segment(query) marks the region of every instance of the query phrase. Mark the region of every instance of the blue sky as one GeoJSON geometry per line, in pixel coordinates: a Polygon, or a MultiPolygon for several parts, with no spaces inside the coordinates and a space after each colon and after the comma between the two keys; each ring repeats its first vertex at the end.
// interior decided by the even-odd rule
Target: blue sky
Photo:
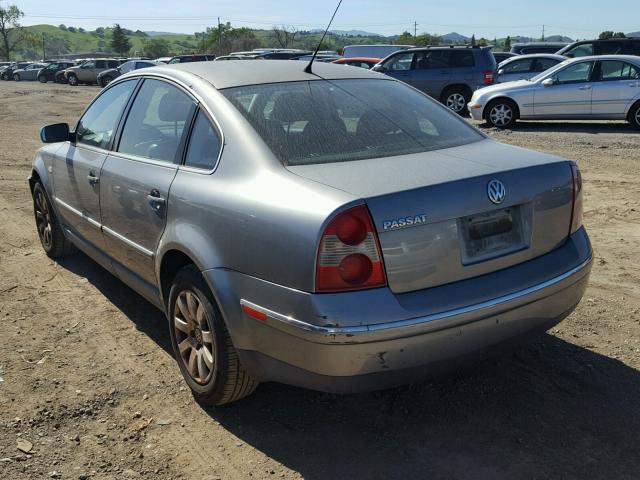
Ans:
{"type": "MultiPolygon", "coordinates": [[[[455,31],[469,36],[473,34],[489,38],[513,35],[540,37],[543,23],[547,35],[564,34],[573,38],[592,38],[605,29],[625,32],[640,31],[640,2],[636,0],[615,0],[608,2],[589,0],[539,0],[535,1],[513,0],[509,2],[480,2],[476,0],[458,0],[442,1],[416,0],[382,1],[344,0],[332,28],[345,30],[358,29],[389,35],[408,30],[413,32],[413,22],[418,21],[418,32],[442,34],[455,31]]],[[[268,29],[274,25],[291,25],[304,30],[324,27],[338,1],[283,0],[272,2],[256,0],[242,0],[221,2],[152,0],[70,0],[54,2],[47,0],[4,0],[3,4],[15,3],[25,12],[24,25],[44,23],[71,25],[88,29],[118,23],[127,28],[185,33],[192,33],[216,24],[218,16],[234,25],[268,29]]]]}

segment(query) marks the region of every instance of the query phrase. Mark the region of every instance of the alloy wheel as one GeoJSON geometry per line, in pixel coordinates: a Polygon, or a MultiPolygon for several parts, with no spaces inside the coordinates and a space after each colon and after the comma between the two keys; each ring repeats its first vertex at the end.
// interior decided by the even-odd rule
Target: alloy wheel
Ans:
{"type": "Polygon", "coordinates": [[[68,83],[73,86],[77,85],[77,77],[76,79],[75,75],[70,75],[68,78],[68,83]]]}
{"type": "Polygon", "coordinates": [[[215,343],[212,325],[206,314],[204,306],[196,294],[190,290],[182,290],[178,296],[175,303],[173,325],[179,352],[180,360],[193,380],[202,385],[206,384],[211,378],[215,369],[215,343]]]}
{"type": "Polygon", "coordinates": [[[635,121],[637,126],[640,127],[640,108],[637,108],[635,114],[635,121]]]}
{"type": "Polygon", "coordinates": [[[43,245],[47,250],[51,248],[52,244],[52,228],[51,213],[46,199],[43,192],[40,190],[36,192],[34,207],[36,219],[36,223],[39,236],[43,245]]]}
{"type": "Polygon", "coordinates": [[[492,124],[499,127],[506,126],[512,121],[513,117],[513,111],[511,107],[505,104],[496,104],[491,110],[489,114],[490,119],[492,124]]]}
{"type": "Polygon", "coordinates": [[[463,110],[466,104],[464,96],[460,93],[453,93],[446,98],[446,106],[450,109],[457,113],[463,110]]]}

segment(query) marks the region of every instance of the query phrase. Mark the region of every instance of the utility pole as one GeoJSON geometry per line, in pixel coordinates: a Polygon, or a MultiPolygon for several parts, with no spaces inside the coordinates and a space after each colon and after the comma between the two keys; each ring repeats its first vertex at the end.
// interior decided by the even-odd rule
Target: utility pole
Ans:
{"type": "Polygon", "coordinates": [[[417,35],[417,21],[414,21],[414,39],[417,35]]]}
{"type": "Polygon", "coordinates": [[[546,41],[545,40],[545,26],[543,23],[542,28],[542,42],[546,41]]]}
{"type": "Polygon", "coordinates": [[[42,43],[43,57],[43,61],[45,61],[46,57],[45,37],[45,34],[46,33],[42,32],[42,43]]]}

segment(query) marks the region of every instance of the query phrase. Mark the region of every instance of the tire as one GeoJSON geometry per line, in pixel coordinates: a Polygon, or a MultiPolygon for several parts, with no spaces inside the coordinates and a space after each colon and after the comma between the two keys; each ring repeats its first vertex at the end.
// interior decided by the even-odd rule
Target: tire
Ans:
{"type": "Polygon", "coordinates": [[[518,109],[516,104],[512,100],[506,99],[497,99],[490,102],[485,109],[484,116],[487,123],[492,126],[499,129],[510,128],[515,124],[518,116],[518,109]]]}
{"type": "Polygon", "coordinates": [[[102,77],[100,81],[100,85],[103,87],[105,87],[114,79],[110,76],[109,75],[102,77]]]}
{"type": "Polygon", "coordinates": [[[2,76],[1,74],[0,78],[5,81],[9,80],[9,78],[7,74],[6,73],[2,73],[2,76]]]}
{"type": "Polygon", "coordinates": [[[38,77],[38,81],[41,83],[45,84],[47,83],[47,79],[45,75],[39,75],[38,77]]]}
{"type": "Polygon", "coordinates": [[[67,83],[73,86],[77,86],[78,84],[78,80],[76,75],[72,73],[69,73],[67,77],[67,83]]]}
{"type": "Polygon", "coordinates": [[[635,128],[640,130],[640,101],[635,103],[632,107],[629,112],[628,119],[629,123],[635,128]]]}
{"type": "Polygon", "coordinates": [[[441,102],[451,110],[461,115],[465,114],[467,111],[467,105],[470,100],[470,94],[466,89],[459,87],[451,87],[444,91],[441,97],[441,102]]]}
{"type": "Polygon", "coordinates": [[[20,75],[16,73],[16,74],[13,75],[13,80],[16,81],[21,81],[21,79],[20,75]]]}
{"type": "Polygon", "coordinates": [[[198,402],[205,405],[222,405],[237,401],[251,394],[258,387],[258,382],[251,378],[241,364],[223,319],[212,295],[199,270],[193,265],[188,265],[179,270],[173,281],[169,295],[168,314],[171,341],[175,357],[181,372],[193,395],[198,402]]]}
{"type": "Polygon", "coordinates": [[[34,186],[33,193],[34,213],[38,235],[44,250],[49,257],[53,259],[60,259],[74,252],[74,248],[72,244],[66,237],[51,205],[49,198],[43,185],[38,181],[34,186]]]}

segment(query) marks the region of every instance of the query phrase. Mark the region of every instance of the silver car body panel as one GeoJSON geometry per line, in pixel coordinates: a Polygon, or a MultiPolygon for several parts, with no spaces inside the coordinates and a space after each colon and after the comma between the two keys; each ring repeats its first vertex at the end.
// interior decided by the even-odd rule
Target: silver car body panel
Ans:
{"type": "Polygon", "coordinates": [[[499,64],[497,68],[498,72],[497,79],[497,83],[503,83],[521,80],[528,80],[543,72],[540,71],[525,71],[509,73],[499,73],[503,70],[514,64],[514,63],[523,61],[528,62],[538,59],[550,59],[559,62],[566,60],[568,58],[561,55],[540,53],[542,54],[531,54],[515,56],[505,60],[499,64]]]}

